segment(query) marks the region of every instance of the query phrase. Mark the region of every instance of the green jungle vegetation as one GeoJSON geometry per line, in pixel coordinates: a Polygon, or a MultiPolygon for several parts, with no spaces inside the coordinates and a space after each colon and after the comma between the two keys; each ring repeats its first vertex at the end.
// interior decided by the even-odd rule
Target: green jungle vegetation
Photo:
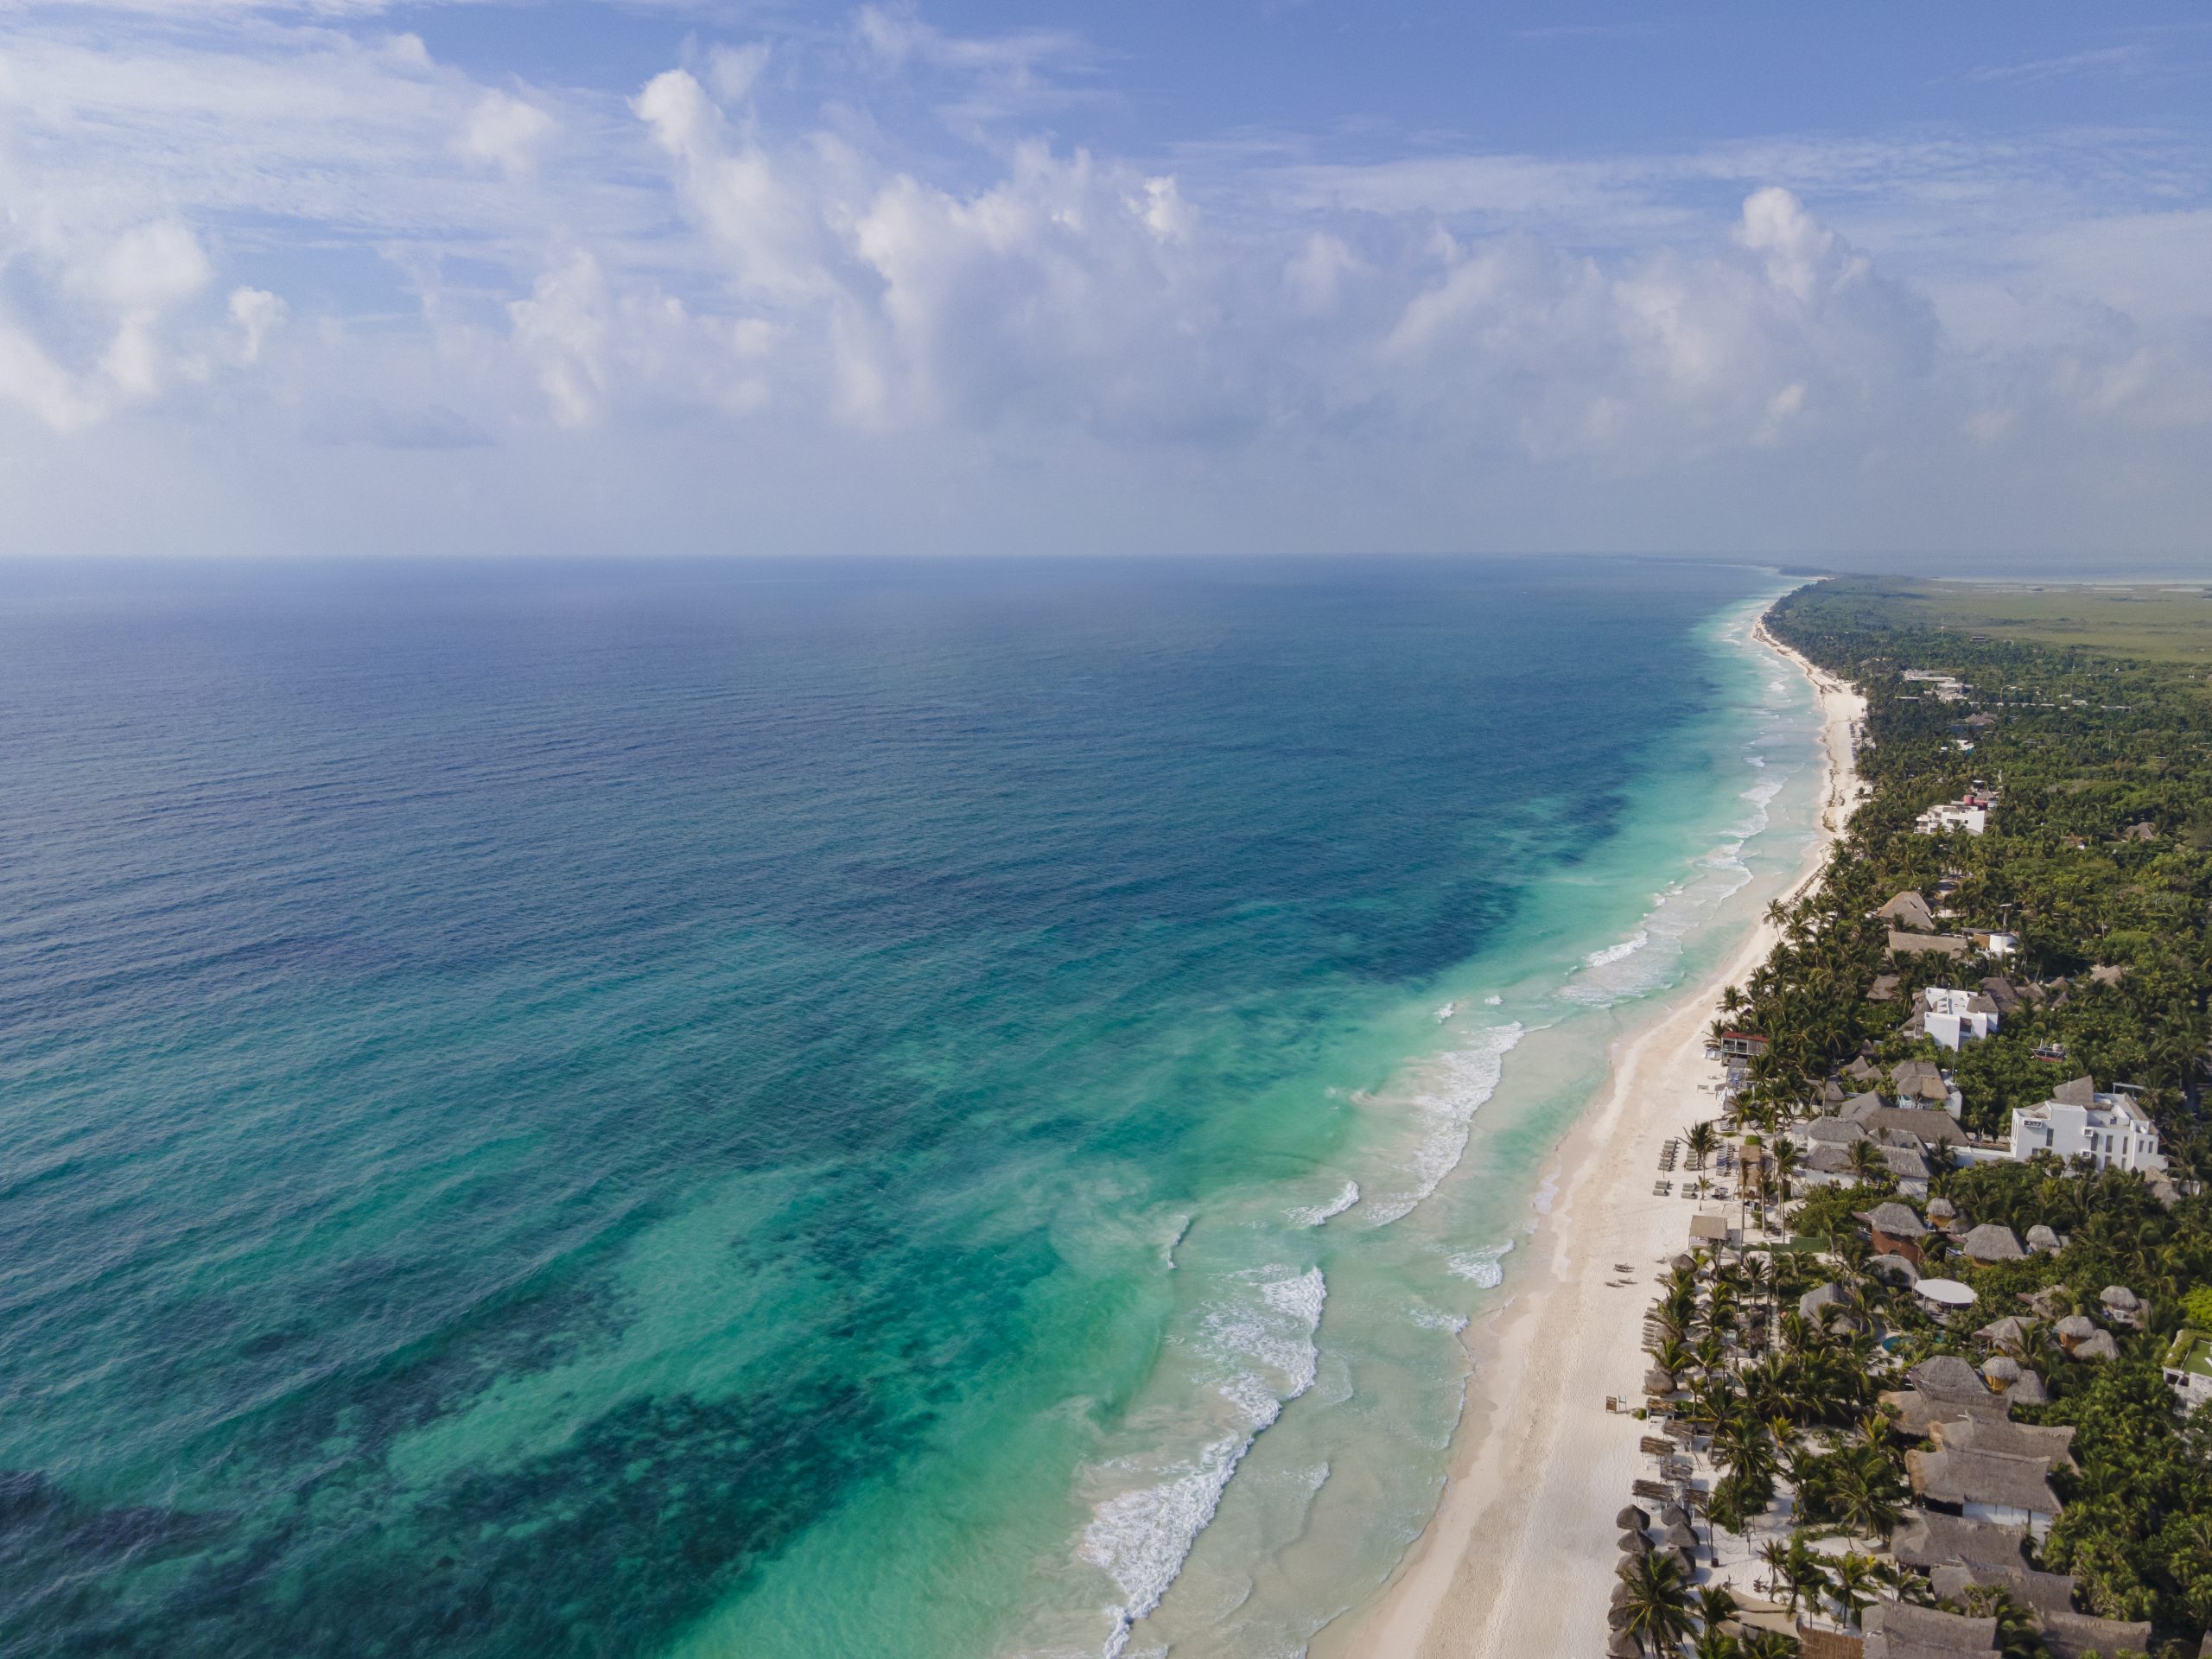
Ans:
{"type": "MultiPolygon", "coordinates": [[[[2004,1139],[2013,1108],[2037,1104],[2070,1077],[2133,1088],[2158,1122],[2172,1185],[2051,1159],[1939,1168],[1916,1211],[1944,1198],[1964,1220],[2053,1229],[2063,1247],[1984,1267],[1929,1239],[1936,1271],[1967,1278],[1980,1298],[1971,1317],[1946,1325],[1916,1297],[1871,1271],[1860,1211],[1899,1195],[1887,1169],[1870,1157],[1847,1183],[1802,1195],[1792,1230],[1829,1253],[1778,1248],[1678,1270],[1654,1315],[1666,1338],[1659,1357],[1698,1376],[1688,1413],[1708,1437],[1722,1474],[1710,1505],[1714,1524],[1741,1531],[1789,1478],[1799,1531],[1767,1548],[1777,1592],[1853,1623],[1880,1587],[1929,1602],[1929,1586],[1878,1554],[1909,1503],[1902,1439],[1875,1403],[1920,1358],[1952,1352],[1979,1366],[1996,1351],[1968,1331],[2009,1314],[2024,1322],[2008,1357],[2044,1377],[2049,1403],[2014,1408],[2015,1421],[2074,1425],[2075,1467],[2052,1477],[2064,1508],[2036,1564],[2075,1576],[2078,1611],[2152,1624],[2157,1659],[2196,1656],[2212,1620],[2212,1411],[2185,1416],[2160,1364],[2177,1330],[2212,1320],[2212,1147],[2203,1098],[2212,1078],[2212,691],[2196,660],[2212,660],[2212,599],[2142,589],[2005,589],[1854,578],[1821,582],[1781,600],[1768,616],[1774,635],[1859,688],[1869,701],[1860,768],[1872,791],[1809,894],[1770,911],[1783,938],[1764,965],[1724,997],[1726,1022],[1762,1032],[1772,1044],[1731,1109],[1750,1149],[1814,1111],[1847,1065],[1928,1058],[1955,1066],[1969,1135],[2004,1139]],[[1924,985],[1976,986],[1999,971],[2031,998],[1956,1056],[1898,1031],[1924,985]],[[1920,892],[1945,930],[2007,930],[2019,948],[2003,962],[1892,953],[1878,907],[1904,890],[1920,892]],[[2113,1322],[2116,1359],[2075,1359],[2050,1328],[2069,1314],[2096,1313],[2106,1286],[2128,1287],[2145,1300],[2140,1331],[2113,1322]],[[1977,788],[1995,796],[1986,834],[1919,832],[1922,811],[1977,788]],[[1823,1282],[1840,1286],[1845,1317],[1835,1329],[1799,1317],[1794,1299],[1823,1282]],[[1953,701],[1910,671],[1954,676],[1965,688],[1953,701]],[[1842,1557],[1807,1548],[1823,1533],[1852,1541],[1842,1557]]],[[[1786,1640],[1729,1633],[1724,1609],[1655,1582],[1635,1590],[1638,1642],[1716,1656],[1790,1650],[1786,1640]]],[[[1969,1611],[1998,1614],[2004,1654],[2056,1658],[2025,1609],[1993,1592],[1969,1611]]]]}

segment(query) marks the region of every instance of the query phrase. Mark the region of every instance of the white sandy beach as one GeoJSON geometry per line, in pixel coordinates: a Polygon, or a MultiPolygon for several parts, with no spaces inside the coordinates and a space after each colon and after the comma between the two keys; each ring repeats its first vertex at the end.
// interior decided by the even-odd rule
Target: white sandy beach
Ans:
{"type": "MultiPolygon", "coordinates": [[[[1643,1469],[1638,1421],[1605,1409],[1607,1395],[1639,1399],[1646,1359],[1636,1337],[1660,1262],[1685,1249],[1694,1204],[1652,1193],[1662,1143],[1694,1119],[1715,1116],[1715,1065],[1705,1057],[1705,1039],[1722,985],[1744,980],[1775,944],[1764,920],[1713,976],[1667,1003],[1650,1023],[1616,1043],[1608,1084],[1570,1133],[1558,1154],[1554,1198],[1525,1244],[1510,1300],[1465,1333],[1474,1365],[1452,1473],[1435,1516],[1379,1597],[1320,1634],[1313,1654],[1410,1659],[1595,1659],[1608,1636],[1605,1616],[1616,1559],[1612,1519],[1643,1469]]],[[[1824,719],[1826,773],[1821,834],[1789,890],[1793,895],[1815,878],[1860,795],[1853,752],[1864,699],[1770,639],[1761,624],[1754,638],[1785,657],[1813,682],[1824,719]]]]}

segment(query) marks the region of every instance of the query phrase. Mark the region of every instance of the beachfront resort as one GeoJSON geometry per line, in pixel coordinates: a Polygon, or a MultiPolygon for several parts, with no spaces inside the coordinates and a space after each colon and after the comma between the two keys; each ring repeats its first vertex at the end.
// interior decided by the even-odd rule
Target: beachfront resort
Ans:
{"type": "Polygon", "coordinates": [[[1713,1116],[1686,1124],[1660,1151],[1650,1193],[1682,1214],[1675,1254],[1614,1269],[1651,1287],[1640,1326],[1642,1386],[1606,1402],[1638,1421],[1640,1469],[1621,1493],[1606,1626],[1586,1648],[1614,1659],[1688,1652],[1706,1659],[2113,1659],[2212,1655],[2212,1205],[2204,1197],[2201,1093],[2212,1079],[2205,1040],[2204,896],[2212,896],[2212,779],[2155,758],[2208,726],[2195,700],[2129,699],[2123,713],[2158,706],[2169,728],[2133,738],[2069,716],[2082,676],[2116,673],[2055,652],[1826,626],[1815,589],[1799,610],[1779,607],[1777,632],[1869,696],[1865,764],[1873,791],[1815,888],[1769,913],[1776,948],[1744,987],[1728,987],[1707,1038],[1713,1116]],[[1991,779],[1955,774],[1969,749],[1991,779]]]}

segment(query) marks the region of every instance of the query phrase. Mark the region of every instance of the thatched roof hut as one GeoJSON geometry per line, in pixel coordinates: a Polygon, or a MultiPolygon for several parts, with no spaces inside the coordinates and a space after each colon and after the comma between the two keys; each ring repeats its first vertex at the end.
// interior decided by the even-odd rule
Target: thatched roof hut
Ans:
{"type": "Polygon", "coordinates": [[[1972,1260],[1986,1263],[2021,1260],[2025,1254],[2019,1242],[2010,1228],[1996,1223],[1986,1223],[1969,1230],[1961,1243],[1962,1251],[1972,1260]]]}
{"type": "Polygon", "coordinates": [[[2070,1351],[2072,1358],[2081,1361],[2100,1360],[2113,1361],[2120,1357],[2117,1344],[2109,1332],[2098,1331],[2092,1336],[2075,1344],[2070,1351]]]}
{"type": "Polygon", "coordinates": [[[1869,1257],[1869,1270],[1892,1282],[1900,1283],[1909,1287],[1917,1283],[1921,1274],[1918,1267],[1906,1257],[1891,1254],[1881,1254],[1869,1257]]]}

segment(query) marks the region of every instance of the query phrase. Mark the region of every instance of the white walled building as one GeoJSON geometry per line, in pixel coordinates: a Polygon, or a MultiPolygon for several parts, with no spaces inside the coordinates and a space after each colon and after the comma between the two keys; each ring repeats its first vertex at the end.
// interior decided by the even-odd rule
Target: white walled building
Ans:
{"type": "Polygon", "coordinates": [[[2031,1108],[2013,1110],[2010,1155],[2015,1160],[2024,1160],[2037,1151],[2050,1151],[2066,1160],[2086,1154],[2099,1170],[2110,1167],[2152,1173],[2163,1172],[2167,1165],[2158,1148],[2157,1128],[2141,1107],[2126,1095],[2095,1091],[2090,1078],[2082,1077],[2060,1086],[2051,1099],[2031,1108]]]}
{"type": "Polygon", "coordinates": [[[1923,834],[1936,834],[1961,830],[1976,836],[1985,833],[1986,826],[1986,806],[1970,798],[1967,801],[1943,804],[1932,807],[1921,814],[1916,822],[1916,829],[1923,834]]]}
{"type": "Polygon", "coordinates": [[[1965,1042],[1985,1038],[1998,1028],[2000,1016],[1993,1001],[1982,992],[1929,986],[1922,992],[1923,1024],[1927,1035],[1944,1047],[1956,1052],[1965,1042]]]}

